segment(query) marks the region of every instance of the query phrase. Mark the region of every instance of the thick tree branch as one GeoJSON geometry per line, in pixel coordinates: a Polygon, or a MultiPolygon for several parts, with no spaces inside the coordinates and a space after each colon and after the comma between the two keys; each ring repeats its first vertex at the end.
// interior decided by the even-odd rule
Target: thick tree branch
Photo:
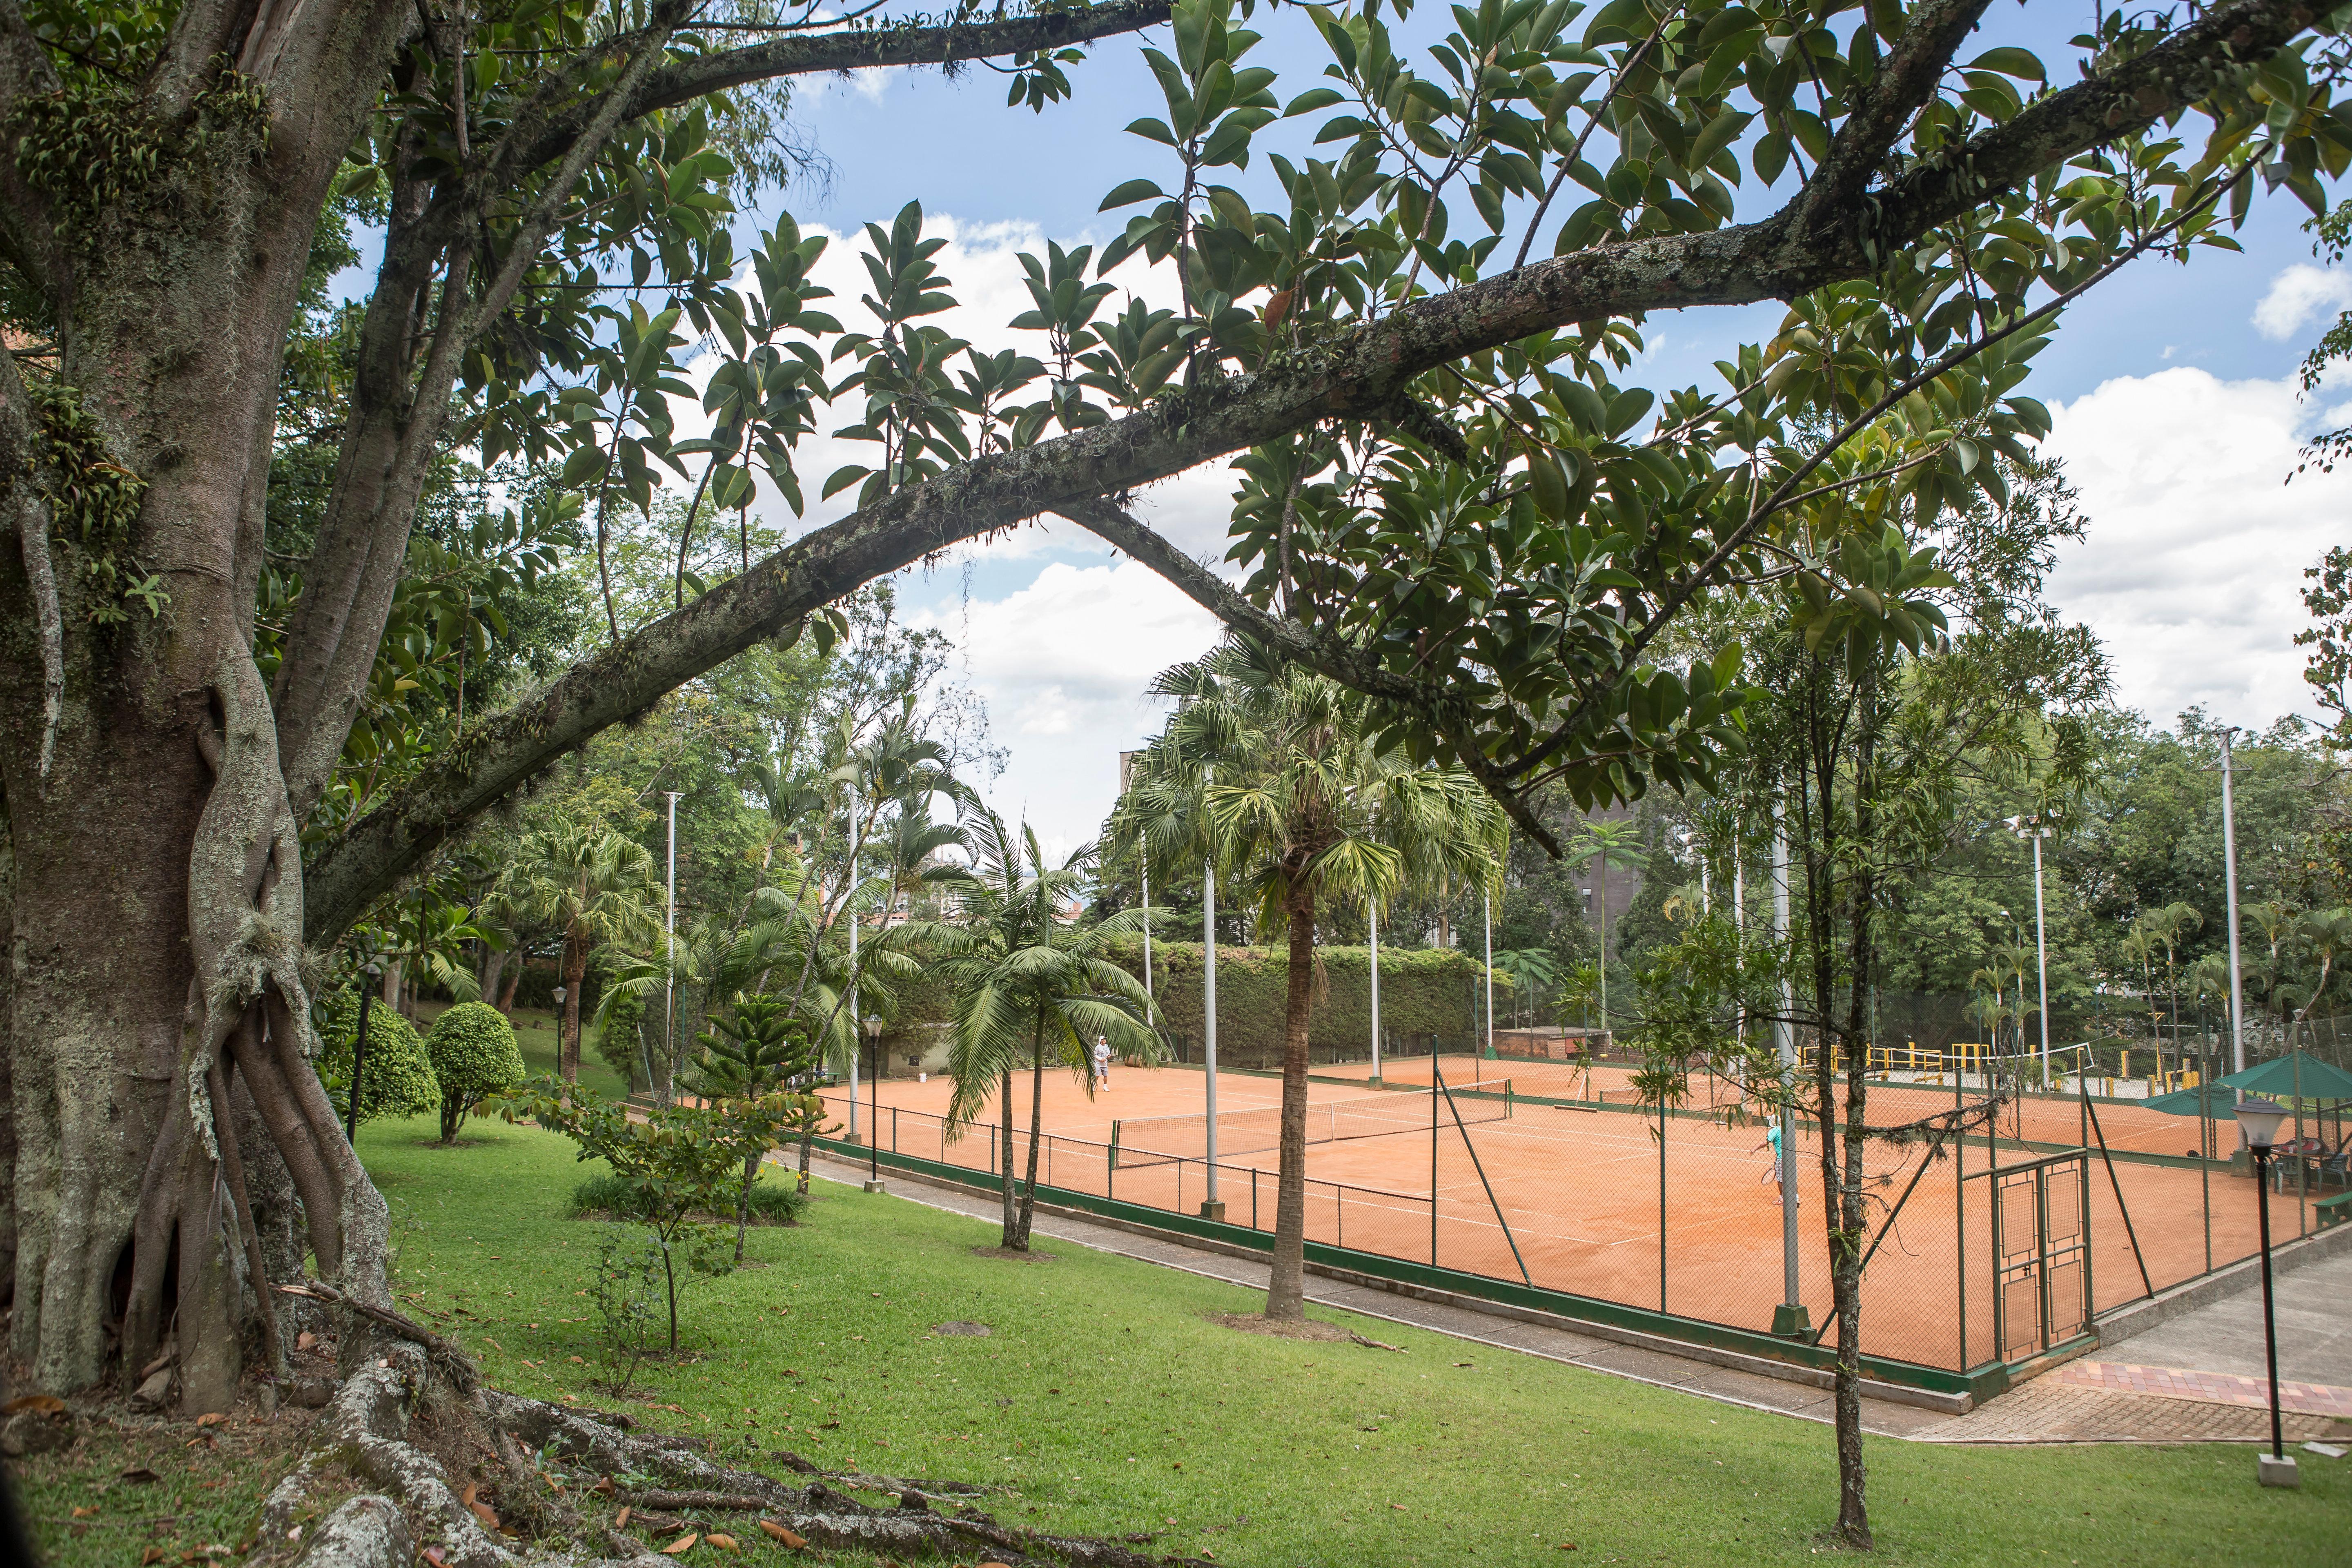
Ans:
{"type": "MultiPolygon", "coordinates": [[[[874,26],[793,37],[672,61],[627,92],[624,116],[634,118],[728,89],[791,76],[819,75],[879,67],[945,64],[1065,47],[1139,30],[1167,21],[1171,0],[1105,0],[1093,5],[1050,10],[1003,20],[935,26],[874,26]]],[[[593,101],[576,105],[527,136],[509,137],[493,159],[493,176],[511,182],[558,156],[585,128],[600,107],[593,101]]]]}
{"type": "Polygon", "coordinates": [[[1943,73],[1990,4],[1990,0],[1930,0],[1912,13],[1910,22],[1867,86],[1857,89],[1857,102],[1841,125],[1824,160],[1804,188],[1805,211],[1834,225],[1849,210],[1883,167],[1888,153],[1918,111],[1937,95],[1943,73]]]}
{"type": "Polygon", "coordinates": [[[483,728],[351,829],[319,858],[310,879],[310,941],[330,941],[431,849],[552,760],[604,727],[647,709],[665,693],[854,588],[948,546],[1063,507],[1128,490],[1335,416],[1377,418],[1418,375],[1464,355],[1577,322],[1643,311],[1790,298],[1874,270],[1875,258],[1990,200],[2045,166],[2132,133],[2203,94],[2224,70],[2278,48],[2309,18],[2298,0],[2246,0],[2218,10],[2112,73],[2055,93],[1931,164],[1920,164],[1825,228],[1821,214],[1807,215],[1804,241],[1794,236],[1804,195],[1769,220],[1711,233],[1630,241],[1561,256],[1409,304],[1332,340],[1272,356],[1256,374],[1205,382],[1127,417],[1012,452],[985,456],[814,531],[685,608],[638,631],[483,728]]]}

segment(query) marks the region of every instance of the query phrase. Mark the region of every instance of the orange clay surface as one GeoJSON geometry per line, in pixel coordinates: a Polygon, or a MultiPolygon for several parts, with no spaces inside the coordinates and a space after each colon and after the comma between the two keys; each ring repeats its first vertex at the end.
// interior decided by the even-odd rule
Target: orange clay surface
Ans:
{"type": "MultiPolygon", "coordinates": [[[[1660,1121],[1632,1108],[1629,1068],[1447,1058],[1438,1063],[1469,1126],[1429,1094],[1431,1060],[1391,1059],[1380,1090],[1366,1083],[1311,1082],[1309,1113],[1344,1101],[1348,1127],[1395,1131],[1309,1144],[1307,1218],[1309,1239],[1427,1264],[1540,1287],[1743,1328],[1768,1330],[1783,1290],[1782,1213],[1761,1126],[1738,1114],[1737,1085],[1696,1086],[1687,1108],[1708,1113],[1660,1121]],[[1516,1090],[1507,1121],[1474,1121],[1498,1111],[1503,1079],[1516,1090]],[[1525,1097],[1591,1100],[1598,1091],[1607,1107],[1548,1105],[1525,1097]]],[[[1976,1173],[2040,1159],[2014,1139],[2074,1147],[2084,1125],[2079,1101],[2041,1098],[2002,1109],[1998,1150],[1973,1137],[1962,1158],[1927,1159],[1927,1144],[1871,1143],[1865,1156],[1873,1254],[1864,1279],[1864,1351],[1949,1369],[2020,1357],[2039,1347],[2041,1277],[2030,1269],[2005,1279],[2004,1347],[1996,1345],[1992,1183],[1976,1173]]],[[[1201,1112],[1207,1081],[1199,1068],[1113,1068],[1107,1089],[1059,1068],[1043,1077],[1037,1178],[1050,1185],[1190,1214],[1212,1194],[1205,1160],[1155,1158],[1143,1150],[1197,1155],[1202,1138],[1150,1120],[1201,1112]]],[[[2250,1255],[2257,1243],[2254,1184],[2227,1171],[2116,1163],[2112,1177],[2095,1152],[2086,1168],[2092,1300],[2102,1310],[2145,1292],[2194,1277],[2211,1266],[2250,1255]]],[[[1231,1223],[1271,1231],[1275,1218],[1276,1078],[1227,1071],[1218,1077],[1221,1141],[1214,1191],[1231,1223]]],[[[881,1147],[992,1173],[1002,1156],[994,1096],[959,1138],[948,1136],[949,1080],[887,1079],[877,1088],[881,1147]]],[[[2035,1210],[2050,1214],[2054,1338],[2073,1332],[2078,1299],[2084,1166],[2002,1181],[2003,1252],[2031,1251],[2035,1210]]],[[[1827,1321],[1829,1297],[1818,1142],[1799,1132],[1801,1295],[1817,1326],[1827,1321]]],[[[2179,1155],[2194,1152],[2198,1121],[2109,1103],[2097,1111],[2109,1147],[2179,1155]]],[[[1895,1126],[1951,1108],[1949,1087],[1873,1083],[1866,1113],[1873,1127],[1895,1126]]],[[[1025,1074],[1014,1079],[1014,1172],[1027,1169],[1032,1084],[1025,1074]]],[[[2283,1238],[2312,1222],[2292,1192],[2273,1199],[2273,1225],[2283,1238]]],[[[876,1125],[876,1086],[864,1085],[855,1117],[861,1136],[876,1125]]],[[[1369,1063],[1316,1068],[1319,1078],[1370,1078],[1369,1063]]],[[[826,1092],[834,1120],[850,1121],[845,1090],[826,1092]]]]}

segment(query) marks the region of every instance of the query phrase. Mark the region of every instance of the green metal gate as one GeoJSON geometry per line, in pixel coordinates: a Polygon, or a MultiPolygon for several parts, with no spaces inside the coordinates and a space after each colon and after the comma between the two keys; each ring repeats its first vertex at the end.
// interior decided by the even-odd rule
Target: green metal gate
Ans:
{"type": "Polygon", "coordinates": [[[1994,1170],[1975,1178],[1990,1183],[1994,1324],[1999,1357],[2010,1364],[2028,1361],[2089,1332],[2093,1312],[2088,1155],[2077,1152],[1994,1170]]]}

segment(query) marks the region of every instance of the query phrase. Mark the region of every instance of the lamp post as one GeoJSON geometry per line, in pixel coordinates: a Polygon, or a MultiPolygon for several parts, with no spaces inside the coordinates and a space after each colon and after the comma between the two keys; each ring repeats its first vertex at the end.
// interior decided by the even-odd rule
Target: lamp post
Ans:
{"type": "Polygon", "coordinates": [[[879,1016],[868,1016],[860,1021],[866,1038],[869,1058],[868,1068],[870,1110],[867,1142],[869,1152],[869,1176],[862,1187],[866,1193],[880,1193],[886,1190],[878,1173],[879,1118],[878,1113],[878,1043],[884,1022],[879,1016]]]}
{"type": "Polygon", "coordinates": [[[2299,1485],[2295,1459],[2284,1454],[2275,1335],[2271,1240],[2267,1201],[2269,1163],[2276,1131],[2288,1113],[2285,1108],[2266,1100],[2248,1099],[2238,1101],[2234,1116],[2247,1142],[2252,1159],[2257,1185],[2263,1317],[2272,1443],[2272,1452],[2258,1458],[2258,1481],[2263,1486],[2293,1489],[2299,1485]]]}
{"type": "Polygon", "coordinates": [[[2042,1081],[2046,1089],[2050,1080],[2051,1057],[2047,1000],[2046,952],[2042,872],[2042,840],[2051,837],[2055,830],[2042,816],[2019,816],[2007,819],[2007,824],[2016,837],[2032,841],[2034,874],[2038,992],[2042,1081]]]}

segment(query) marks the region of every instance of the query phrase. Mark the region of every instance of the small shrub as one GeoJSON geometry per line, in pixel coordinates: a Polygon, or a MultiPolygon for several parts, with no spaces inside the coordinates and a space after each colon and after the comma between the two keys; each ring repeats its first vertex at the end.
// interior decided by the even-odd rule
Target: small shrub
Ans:
{"type": "MultiPolygon", "coordinates": [[[[380,1117],[404,1118],[426,1113],[441,1106],[443,1091],[425,1046],[412,1025],[389,1005],[374,1005],[368,1009],[368,1037],[361,1063],[362,1082],[358,1121],[364,1122],[380,1117]]],[[[361,1004],[356,992],[346,986],[326,1002],[321,1030],[322,1050],[313,1067],[334,1104],[348,1114],[352,1070],[361,1004]]]]}
{"type": "MultiPolygon", "coordinates": [[[[574,1217],[606,1216],[617,1219],[644,1221],[651,1216],[651,1201],[645,1188],[609,1172],[583,1178],[572,1189],[568,1202],[574,1217]]],[[[753,1184],[748,1212],[753,1223],[785,1225],[796,1223],[810,1200],[789,1181],[762,1181],[753,1184]]],[[[724,1212],[732,1212],[733,1203],[730,1196],[724,1212]]]]}
{"type": "Polygon", "coordinates": [[[521,1086],[527,1073],[511,1024],[492,1006],[477,1002],[460,1004],[443,1012],[424,1041],[433,1072],[438,1079],[442,1142],[453,1142],[465,1119],[488,1097],[521,1086]]]}

